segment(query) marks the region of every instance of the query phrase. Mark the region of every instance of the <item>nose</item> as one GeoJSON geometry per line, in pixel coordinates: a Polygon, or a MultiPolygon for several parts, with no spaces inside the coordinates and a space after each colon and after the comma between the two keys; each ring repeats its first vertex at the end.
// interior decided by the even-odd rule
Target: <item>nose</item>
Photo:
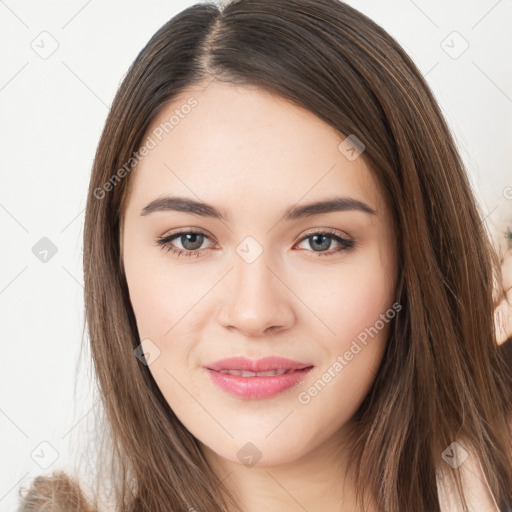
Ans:
{"type": "Polygon", "coordinates": [[[295,320],[295,315],[292,302],[293,294],[287,286],[284,280],[275,269],[270,268],[269,263],[264,253],[252,263],[248,263],[236,255],[234,269],[226,278],[222,290],[223,300],[218,315],[218,321],[224,327],[231,330],[235,329],[246,336],[256,337],[290,328],[295,320]]]}

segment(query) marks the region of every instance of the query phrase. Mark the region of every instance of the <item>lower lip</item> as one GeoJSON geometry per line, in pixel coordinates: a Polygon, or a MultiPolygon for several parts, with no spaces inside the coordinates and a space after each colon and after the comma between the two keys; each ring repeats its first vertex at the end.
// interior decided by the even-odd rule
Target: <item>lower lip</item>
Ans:
{"type": "Polygon", "coordinates": [[[246,399],[262,399],[274,396],[302,382],[306,375],[313,368],[311,367],[278,376],[250,377],[244,377],[222,373],[206,368],[214,383],[224,390],[238,397],[246,399]]]}

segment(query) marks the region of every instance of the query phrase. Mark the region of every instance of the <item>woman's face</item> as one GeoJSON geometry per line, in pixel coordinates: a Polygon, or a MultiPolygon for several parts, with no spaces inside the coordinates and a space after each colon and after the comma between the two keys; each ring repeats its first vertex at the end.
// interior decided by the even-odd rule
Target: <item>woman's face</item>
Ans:
{"type": "Polygon", "coordinates": [[[146,353],[150,372],[176,416],[195,437],[223,458],[242,464],[272,465],[289,462],[308,454],[330,440],[343,438],[343,433],[374,380],[385,348],[390,322],[400,308],[393,305],[396,276],[395,237],[388,208],[364,160],[364,148],[357,142],[353,145],[331,127],[309,112],[261,90],[213,81],[205,90],[191,89],[165,107],[151,125],[144,140],[147,150],[140,152],[142,160],[134,171],[121,234],[124,268],[142,347],[135,354],[146,353]],[[250,363],[271,357],[287,358],[297,364],[269,360],[269,365],[252,368],[286,370],[284,375],[249,375],[250,363]],[[246,364],[235,361],[229,374],[229,364],[215,362],[235,357],[247,358],[246,364]],[[338,200],[337,206],[320,204],[328,200],[338,200]]]}

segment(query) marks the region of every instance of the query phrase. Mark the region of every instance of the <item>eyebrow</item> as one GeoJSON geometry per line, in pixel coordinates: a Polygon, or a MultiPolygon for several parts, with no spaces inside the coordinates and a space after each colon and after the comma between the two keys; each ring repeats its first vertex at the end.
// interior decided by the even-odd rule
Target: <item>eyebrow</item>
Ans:
{"type": "MultiPolygon", "coordinates": [[[[377,215],[376,210],[365,203],[359,200],[349,197],[337,197],[333,198],[298,206],[294,206],[287,209],[283,216],[283,220],[294,220],[316,215],[340,211],[360,211],[372,215],[377,215]]],[[[145,216],[153,212],[170,211],[177,211],[227,221],[229,216],[227,210],[220,210],[209,204],[191,199],[182,197],[165,196],[154,200],[142,209],[141,216],[145,216]]]]}

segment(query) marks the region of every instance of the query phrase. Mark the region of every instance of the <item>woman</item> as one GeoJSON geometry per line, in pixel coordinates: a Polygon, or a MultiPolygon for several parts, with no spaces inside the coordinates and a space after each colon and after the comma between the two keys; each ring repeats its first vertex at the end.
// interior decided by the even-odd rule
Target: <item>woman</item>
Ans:
{"type": "MultiPolygon", "coordinates": [[[[335,0],[235,0],[224,5],[198,4],[175,16],[155,34],[133,63],[113,103],[98,148],[90,183],[84,238],[85,303],[92,351],[110,431],[101,454],[111,453],[110,477],[116,510],[145,511],[365,510],[369,512],[482,510],[505,510],[512,505],[512,461],[508,373],[495,340],[493,283],[500,270],[454,142],[430,90],[414,64],[389,34],[356,10],[335,0]]],[[[22,510],[42,510],[43,494],[78,510],[101,510],[99,499],[86,500],[74,482],[57,473],[52,480],[37,480],[22,510]]]]}

